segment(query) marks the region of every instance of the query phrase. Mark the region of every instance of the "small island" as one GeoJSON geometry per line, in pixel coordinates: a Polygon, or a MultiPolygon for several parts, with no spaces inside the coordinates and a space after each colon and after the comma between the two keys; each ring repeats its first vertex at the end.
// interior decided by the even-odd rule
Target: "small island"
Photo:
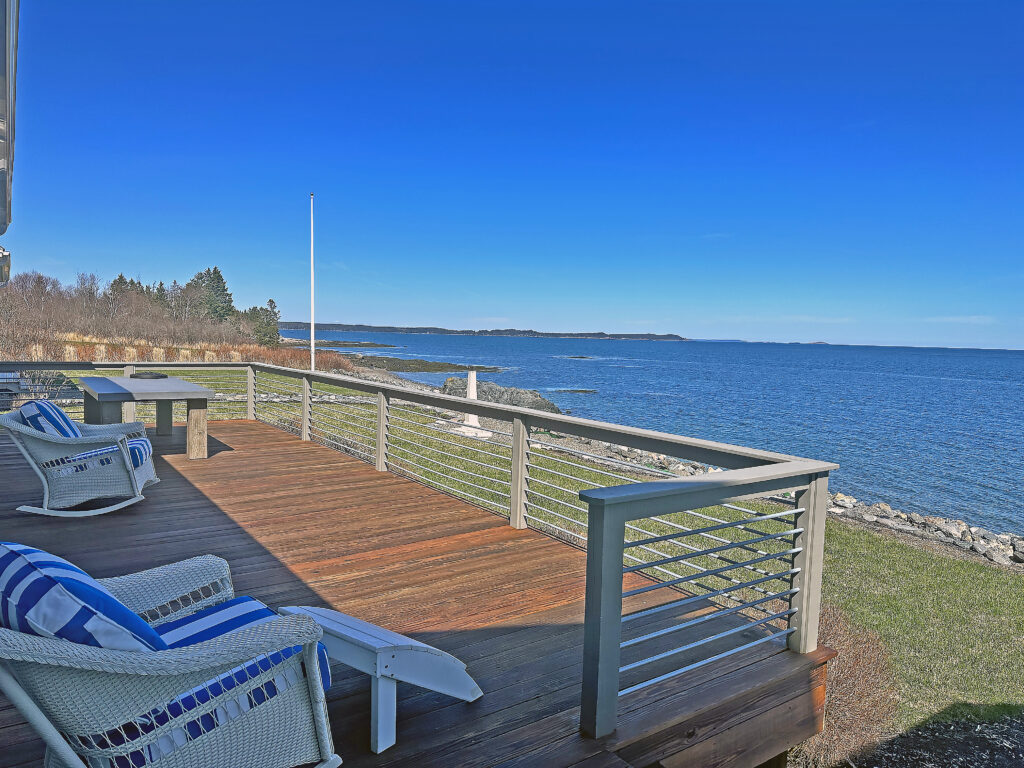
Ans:
{"type": "MultiPolygon", "coordinates": [[[[419,327],[379,326],[356,324],[316,323],[317,331],[422,334],[486,336],[612,340],[688,341],[689,339],[676,334],[657,334],[649,333],[629,334],[598,332],[543,332],[526,329],[456,330],[437,327],[419,327]]],[[[279,330],[295,330],[308,331],[310,326],[309,322],[297,322],[283,321],[279,323],[279,330]]]]}

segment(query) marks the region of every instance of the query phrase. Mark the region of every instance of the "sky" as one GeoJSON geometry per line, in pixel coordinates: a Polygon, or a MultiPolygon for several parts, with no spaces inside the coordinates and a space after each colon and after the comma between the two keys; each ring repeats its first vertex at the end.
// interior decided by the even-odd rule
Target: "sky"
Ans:
{"type": "Polygon", "coordinates": [[[519,327],[548,331],[670,332],[696,338],[1024,348],[1024,3],[981,0],[805,3],[563,0],[275,2],[38,1],[21,5],[13,222],[1,243],[13,253],[15,271],[37,270],[70,281],[80,272],[182,282],[209,265],[220,265],[240,307],[276,300],[287,320],[308,320],[308,195],[316,192],[317,321],[469,328],[519,327]]]}

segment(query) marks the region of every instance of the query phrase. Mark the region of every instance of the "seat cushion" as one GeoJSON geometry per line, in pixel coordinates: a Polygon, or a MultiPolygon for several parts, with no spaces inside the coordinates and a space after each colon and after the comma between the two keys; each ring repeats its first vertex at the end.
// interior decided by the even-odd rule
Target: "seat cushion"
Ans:
{"type": "Polygon", "coordinates": [[[161,636],[141,618],[125,606],[91,576],[65,560],[41,550],[11,542],[0,542],[0,627],[40,636],[59,638],[86,645],[117,650],[142,651],[165,650],[168,646],[161,636]]]}
{"type": "Polygon", "coordinates": [[[26,403],[19,408],[19,413],[23,422],[27,425],[41,432],[58,437],[74,438],[82,437],[82,433],[77,424],[69,418],[65,412],[57,406],[46,400],[34,400],[26,403]]]}
{"type": "MultiPolygon", "coordinates": [[[[112,455],[120,452],[119,446],[115,444],[79,453],[62,461],[71,466],[66,474],[84,471],[92,466],[89,462],[95,459],[100,459],[98,464],[102,465],[109,464],[112,460],[112,455]]],[[[152,445],[148,438],[141,437],[128,439],[127,444],[129,455],[134,469],[138,469],[151,457],[153,452],[152,445]]]]}
{"type": "MultiPolygon", "coordinates": [[[[241,694],[232,692],[257,676],[271,671],[302,651],[301,645],[260,656],[178,696],[164,707],[139,716],[134,720],[106,733],[82,739],[84,746],[107,748],[129,745],[168,723],[175,724],[158,741],[107,761],[105,768],[137,768],[157,763],[184,745],[241,716],[272,699],[281,692],[303,682],[292,667],[281,669],[259,687],[241,694]],[[213,709],[197,716],[189,714],[212,703],[213,709]]],[[[272,621],[277,615],[258,600],[243,596],[158,626],[157,630],[170,648],[188,647],[244,628],[272,621]]],[[[320,681],[326,691],[330,685],[330,675],[326,650],[322,644],[318,644],[320,681]]]]}
{"type": "MultiPolygon", "coordinates": [[[[257,599],[246,596],[240,596],[231,600],[202,610],[188,616],[159,625],[155,628],[168,648],[179,648],[194,645],[240,629],[265,623],[279,616],[257,599]]],[[[322,644],[318,644],[321,682],[325,691],[329,689],[331,684],[329,664],[326,649],[322,644]]],[[[284,650],[285,659],[300,651],[301,647],[284,650]]]]}

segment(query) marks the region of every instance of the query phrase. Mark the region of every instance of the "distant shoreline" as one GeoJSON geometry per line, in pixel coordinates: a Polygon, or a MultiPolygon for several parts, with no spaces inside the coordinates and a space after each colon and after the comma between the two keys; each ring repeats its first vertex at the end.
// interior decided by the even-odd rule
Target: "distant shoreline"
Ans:
{"type": "MultiPolygon", "coordinates": [[[[548,338],[606,340],[691,341],[677,334],[656,334],[652,333],[628,334],[597,332],[576,333],[566,332],[542,332],[528,329],[458,330],[435,327],[417,327],[379,326],[356,324],[316,323],[316,329],[320,331],[447,335],[502,337],[548,338]]],[[[279,322],[279,330],[291,330],[308,331],[310,326],[309,322],[279,322]]]]}

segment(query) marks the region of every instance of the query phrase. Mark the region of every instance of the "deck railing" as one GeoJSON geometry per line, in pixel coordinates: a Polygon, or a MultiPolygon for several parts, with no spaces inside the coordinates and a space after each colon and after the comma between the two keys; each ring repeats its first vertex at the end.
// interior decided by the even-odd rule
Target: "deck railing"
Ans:
{"type": "MultiPolygon", "coordinates": [[[[768,644],[802,653],[816,650],[828,474],[836,465],[766,451],[441,394],[349,377],[254,363],[90,363],[26,362],[0,364],[0,411],[31,397],[50,397],[80,419],[83,398],[76,382],[81,375],[122,375],[138,370],[161,370],[211,388],[216,394],[209,406],[210,419],[252,418],[343,452],[506,517],[514,528],[533,528],[587,551],[587,571],[581,726],[586,734],[603,737],[615,729],[620,701],[648,687],[768,644]],[[480,420],[467,425],[467,414],[480,420]]],[[[125,404],[125,418],[153,419],[152,404],[125,404]]]]}

